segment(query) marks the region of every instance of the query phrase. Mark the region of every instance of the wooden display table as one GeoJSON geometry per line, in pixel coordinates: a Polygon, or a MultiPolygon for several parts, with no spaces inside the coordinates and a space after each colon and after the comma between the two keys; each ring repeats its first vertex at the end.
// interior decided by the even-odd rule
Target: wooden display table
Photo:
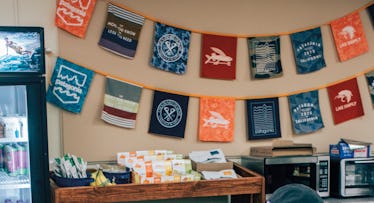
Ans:
{"type": "Polygon", "coordinates": [[[174,183],[146,184],[124,184],[112,186],[102,187],[85,186],[79,187],[57,187],[51,179],[51,189],[53,202],[57,203],[68,202],[118,202],[135,201],[154,200],[180,198],[218,196],[232,195],[232,202],[235,203],[240,202],[261,203],[265,203],[265,190],[264,179],[261,175],[249,170],[234,162],[234,170],[242,177],[235,179],[203,180],[197,181],[174,183]]]}

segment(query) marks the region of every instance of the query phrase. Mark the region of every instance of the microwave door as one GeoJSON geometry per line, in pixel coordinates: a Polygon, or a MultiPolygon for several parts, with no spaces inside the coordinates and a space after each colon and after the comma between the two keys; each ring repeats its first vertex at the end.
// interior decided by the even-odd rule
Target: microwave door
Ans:
{"type": "Polygon", "coordinates": [[[343,170],[341,174],[341,194],[344,196],[360,196],[371,195],[373,194],[374,176],[374,158],[365,158],[359,159],[355,159],[343,160],[342,167],[343,170]]]}

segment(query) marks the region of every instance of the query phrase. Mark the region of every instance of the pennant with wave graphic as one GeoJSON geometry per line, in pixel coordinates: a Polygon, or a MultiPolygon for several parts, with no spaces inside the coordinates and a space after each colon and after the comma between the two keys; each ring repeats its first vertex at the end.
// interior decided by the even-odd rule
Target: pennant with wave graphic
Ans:
{"type": "Polygon", "coordinates": [[[142,90],[142,87],[138,86],[111,78],[107,77],[106,82],[106,88],[104,98],[104,105],[101,117],[105,122],[121,127],[128,128],[135,128],[135,123],[137,114],[139,107],[139,102],[142,90]]]}
{"type": "Polygon", "coordinates": [[[280,53],[280,38],[277,36],[273,37],[264,37],[248,38],[248,46],[250,55],[251,67],[251,72],[252,78],[257,79],[269,78],[278,77],[282,75],[282,69],[280,53]]]}
{"type": "Polygon", "coordinates": [[[277,96],[276,98],[255,99],[251,99],[246,101],[247,109],[248,135],[248,139],[251,140],[257,139],[276,138],[281,137],[280,121],[279,116],[279,104],[277,96]]]}
{"type": "Polygon", "coordinates": [[[81,38],[84,38],[91,17],[97,0],[58,0],[57,5],[55,18],[55,22],[56,26],[67,31],[72,34],[81,38]]]}
{"type": "Polygon", "coordinates": [[[85,68],[68,61],[59,57],[58,56],[56,63],[53,73],[51,77],[51,81],[49,85],[46,97],[47,101],[61,108],[69,111],[75,113],[80,113],[91,82],[94,74],[94,72],[85,68]]]}

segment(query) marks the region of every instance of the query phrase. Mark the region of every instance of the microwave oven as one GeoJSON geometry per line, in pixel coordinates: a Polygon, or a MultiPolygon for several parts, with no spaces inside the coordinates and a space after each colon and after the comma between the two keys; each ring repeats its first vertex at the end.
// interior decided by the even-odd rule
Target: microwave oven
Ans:
{"type": "Polygon", "coordinates": [[[335,159],[331,159],[331,196],[349,197],[360,196],[365,196],[374,195],[374,157],[369,157],[367,158],[355,158],[335,159]]]}
{"type": "Polygon", "coordinates": [[[329,155],[321,154],[315,154],[317,155],[295,156],[265,157],[245,156],[241,156],[241,164],[245,167],[258,173],[264,176],[265,182],[265,192],[267,197],[271,195],[275,190],[284,185],[292,183],[298,183],[306,185],[313,189],[322,197],[328,197],[330,194],[329,181],[330,183],[330,159],[329,155]]]}

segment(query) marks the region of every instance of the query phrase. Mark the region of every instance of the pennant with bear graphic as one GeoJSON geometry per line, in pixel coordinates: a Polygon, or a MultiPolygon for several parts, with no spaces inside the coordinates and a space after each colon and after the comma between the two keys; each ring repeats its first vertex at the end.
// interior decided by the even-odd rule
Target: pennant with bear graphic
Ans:
{"type": "Polygon", "coordinates": [[[356,118],[364,115],[363,107],[362,105],[361,98],[356,78],[353,78],[344,82],[331,86],[327,88],[331,107],[332,111],[333,119],[335,124],[338,124],[348,120],[356,118]]]}
{"type": "Polygon", "coordinates": [[[252,78],[257,79],[269,78],[278,77],[282,75],[282,69],[280,53],[280,40],[278,36],[273,37],[264,37],[248,38],[248,46],[250,55],[251,67],[251,72],[252,78]]]}
{"type": "Polygon", "coordinates": [[[92,80],[94,72],[83,67],[75,64],[59,57],[58,56],[54,70],[51,77],[51,81],[48,87],[46,98],[47,101],[61,108],[69,111],[75,113],[80,113],[92,80]]]}
{"type": "Polygon", "coordinates": [[[96,3],[96,0],[58,0],[56,9],[55,22],[56,26],[67,31],[72,34],[81,38],[85,38],[86,31],[96,3]]]}
{"type": "Polygon", "coordinates": [[[139,103],[142,90],[142,87],[125,82],[120,81],[112,78],[107,77],[106,82],[106,86],[104,98],[104,104],[102,112],[101,119],[108,123],[121,127],[126,128],[135,128],[135,125],[137,114],[139,107],[139,103]]]}
{"type": "Polygon", "coordinates": [[[234,130],[235,103],[235,99],[229,98],[221,98],[205,97],[200,98],[199,129],[199,141],[204,141],[229,142],[233,140],[234,130]]]}
{"type": "Polygon", "coordinates": [[[313,72],[321,69],[326,66],[324,58],[323,49],[322,36],[320,27],[317,28],[296,33],[290,35],[293,47],[296,63],[298,73],[301,74],[313,72]]]}
{"type": "Polygon", "coordinates": [[[151,119],[149,128],[148,132],[157,134],[162,135],[172,136],[173,137],[184,138],[187,116],[188,105],[189,97],[187,96],[180,95],[163,92],[158,91],[154,91],[154,95],[152,109],[151,119]]]}
{"type": "Polygon", "coordinates": [[[275,138],[281,137],[280,121],[279,116],[279,105],[278,98],[267,98],[263,99],[255,99],[247,100],[246,103],[247,106],[248,138],[250,140],[258,139],[275,138]]]}
{"type": "Polygon", "coordinates": [[[367,82],[368,88],[370,95],[373,107],[374,107],[374,71],[371,71],[365,74],[365,75],[367,82]]]}
{"type": "Polygon", "coordinates": [[[359,12],[353,13],[331,22],[331,27],[336,46],[340,61],[345,61],[368,52],[368,45],[367,41],[361,20],[359,12]]]}
{"type": "Polygon", "coordinates": [[[165,71],[172,72],[178,74],[184,74],[186,71],[191,32],[156,22],[155,25],[155,29],[153,47],[153,53],[151,61],[151,65],[157,68],[165,71]]]}
{"type": "Polygon", "coordinates": [[[201,77],[208,78],[230,80],[234,80],[236,77],[236,59],[237,41],[237,37],[231,37],[203,34],[202,39],[201,69],[201,77]]]}
{"type": "Polygon", "coordinates": [[[306,92],[289,96],[288,98],[289,102],[291,116],[293,123],[293,129],[296,134],[302,134],[314,132],[324,127],[321,115],[319,103],[319,99],[318,90],[306,92]]]}
{"type": "Polygon", "coordinates": [[[133,59],[134,58],[138,43],[140,33],[144,23],[145,18],[141,16],[112,4],[108,4],[108,8],[107,21],[98,44],[103,48],[109,51],[129,59],[133,59]]]}

